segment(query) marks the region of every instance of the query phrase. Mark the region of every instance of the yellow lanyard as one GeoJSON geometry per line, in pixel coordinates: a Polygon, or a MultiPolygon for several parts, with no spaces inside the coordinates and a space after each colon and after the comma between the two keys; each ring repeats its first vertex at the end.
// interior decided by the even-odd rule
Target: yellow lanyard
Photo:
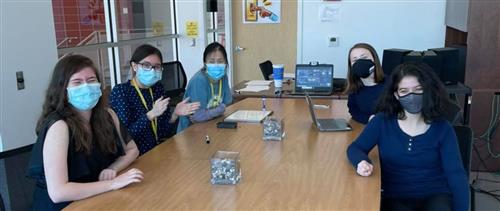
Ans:
{"type": "MultiPolygon", "coordinates": [[[[143,104],[147,111],[149,111],[149,109],[146,102],[144,97],[139,89],[139,88],[134,78],[132,81],[131,81],[141,100],[143,104]]],[[[153,122],[152,120],[151,122],[151,126],[157,142],[158,142],[157,127],[157,118],[154,118],[153,122]]],[[[153,95],[152,90],[153,89],[149,88],[150,95],[151,97],[152,103],[154,103],[154,99],[153,95]]]]}
{"type": "MultiPolygon", "coordinates": [[[[218,101],[221,100],[222,86],[222,80],[219,80],[219,90],[217,98],[218,101]]],[[[212,94],[212,98],[214,98],[215,97],[213,84],[211,83],[210,83],[212,94]]]]}

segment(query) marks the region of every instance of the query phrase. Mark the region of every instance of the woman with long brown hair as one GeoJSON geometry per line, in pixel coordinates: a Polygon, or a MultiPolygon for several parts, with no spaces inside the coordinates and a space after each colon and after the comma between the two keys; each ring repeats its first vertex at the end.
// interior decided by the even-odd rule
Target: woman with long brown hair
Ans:
{"type": "Polygon", "coordinates": [[[101,97],[101,80],[93,63],[89,58],[79,55],[71,55],[63,58],[56,64],[47,91],[42,113],[38,121],[36,132],[38,137],[33,149],[27,175],[36,179],[33,210],[60,210],[67,206],[71,201],[82,199],[105,192],[122,188],[132,183],[141,182],[144,174],[138,169],[131,169],[120,175],[117,174],[131,164],[138,156],[138,149],[133,140],[125,141],[125,135],[119,132],[120,124],[116,115],[112,110],[107,108],[101,97]]]}
{"type": "Polygon", "coordinates": [[[361,123],[366,124],[371,116],[375,113],[375,107],[379,97],[383,91],[384,85],[384,76],[378,55],[373,47],[366,43],[357,43],[350,49],[348,59],[348,65],[347,86],[345,92],[348,96],[348,104],[349,112],[354,120],[361,123]]]}

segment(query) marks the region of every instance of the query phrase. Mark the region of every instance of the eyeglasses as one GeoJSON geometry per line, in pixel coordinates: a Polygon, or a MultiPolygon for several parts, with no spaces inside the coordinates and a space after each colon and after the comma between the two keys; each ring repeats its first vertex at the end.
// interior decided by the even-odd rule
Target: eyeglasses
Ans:
{"type": "Polygon", "coordinates": [[[154,70],[158,72],[164,71],[163,70],[163,69],[162,65],[158,64],[160,65],[154,65],[154,66],[151,64],[147,62],[143,62],[145,63],[137,63],[140,65],[145,69],[143,70],[149,71],[154,70]]]}

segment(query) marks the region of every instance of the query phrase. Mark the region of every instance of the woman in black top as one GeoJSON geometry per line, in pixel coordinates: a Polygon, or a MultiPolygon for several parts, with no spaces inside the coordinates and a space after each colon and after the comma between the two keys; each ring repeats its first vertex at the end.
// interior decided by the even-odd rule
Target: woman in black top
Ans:
{"type": "Polygon", "coordinates": [[[118,132],[119,122],[114,112],[106,107],[101,97],[101,88],[99,75],[93,63],[89,58],[78,55],[70,55],[60,60],[56,65],[47,91],[42,114],[38,121],[37,128],[38,139],[34,146],[28,170],[28,175],[36,180],[33,210],[60,210],[67,206],[71,201],[82,199],[109,191],[122,188],[132,183],[141,182],[144,174],[138,169],[131,169],[120,175],[116,175],[138,157],[138,150],[133,140],[124,141],[125,136],[118,132]]]}

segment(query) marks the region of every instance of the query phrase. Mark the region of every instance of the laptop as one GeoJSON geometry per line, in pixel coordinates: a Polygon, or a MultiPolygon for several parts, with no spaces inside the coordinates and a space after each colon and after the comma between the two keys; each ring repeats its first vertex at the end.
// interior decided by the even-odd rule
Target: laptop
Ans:
{"type": "Polygon", "coordinates": [[[348,131],[352,130],[351,126],[349,125],[345,119],[317,119],[315,113],[314,109],[314,105],[312,102],[310,95],[306,91],[305,96],[309,109],[313,123],[315,124],[319,131],[323,132],[340,131],[348,131]]]}
{"type": "Polygon", "coordinates": [[[333,89],[333,73],[334,69],[332,64],[320,64],[316,65],[306,64],[297,64],[295,74],[295,84],[294,91],[290,94],[295,95],[304,95],[306,91],[310,95],[326,95],[324,96],[332,95],[333,89]]]}

